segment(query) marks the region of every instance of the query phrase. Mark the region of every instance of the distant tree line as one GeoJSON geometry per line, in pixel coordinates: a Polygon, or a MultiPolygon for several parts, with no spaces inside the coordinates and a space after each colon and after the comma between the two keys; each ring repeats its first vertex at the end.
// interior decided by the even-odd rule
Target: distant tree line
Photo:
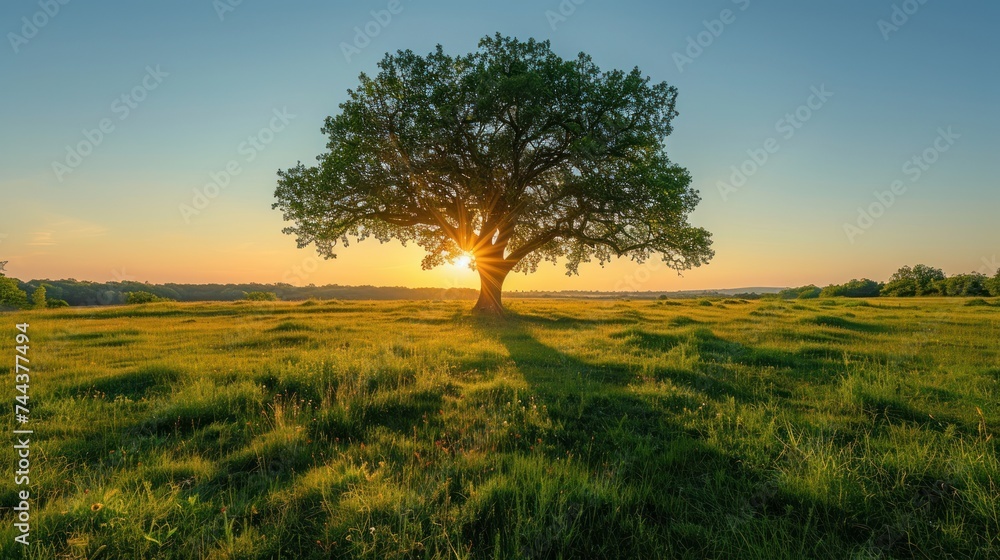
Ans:
{"type": "Polygon", "coordinates": [[[461,288],[419,288],[331,285],[298,287],[283,283],[275,284],[154,284],[128,281],[104,283],[74,280],[35,280],[24,282],[4,277],[0,271],[0,306],[10,309],[21,309],[31,307],[29,295],[41,289],[48,306],[92,306],[169,301],[191,302],[204,301],[268,300],[274,298],[293,301],[312,299],[415,300],[475,300],[478,290],[461,288]]]}
{"type": "Polygon", "coordinates": [[[150,303],[173,302],[174,300],[169,298],[161,297],[146,291],[135,291],[126,293],[126,299],[125,303],[131,305],[145,304],[150,303]]]}
{"type": "Polygon", "coordinates": [[[1000,296],[1000,270],[992,278],[978,272],[948,276],[940,269],[920,264],[911,267],[904,266],[891,276],[888,282],[883,283],[868,279],[855,279],[843,284],[827,286],[821,289],[814,285],[786,289],[778,293],[780,298],[787,299],[802,299],[836,297],[907,297],[930,296],[975,297],[1000,296]]]}
{"type": "MultiPolygon", "coordinates": [[[[0,310],[129,304],[169,301],[194,302],[198,301],[277,300],[301,301],[309,299],[382,300],[475,300],[478,293],[475,289],[457,288],[447,289],[333,285],[296,287],[289,284],[155,284],[135,282],[111,282],[103,283],[74,280],[35,280],[24,282],[6,277],[0,266],[0,310]]],[[[938,296],[979,297],[1000,296],[1000,270],[992,278],[978,272],[948,276],[940,269],[920,264],[901,268],[885,283],[865,278],[821,287],[810,285],[778,291],[777,297],[785,299],[804,299],[839,297],[856,298],[938,296]]],[[[721,294],[736,298],[755,299],[776,295],[755,293],[721,294]]],[[[552,297],[550,293],[524,293],[522,297],[552,297]]]]}
{"type": "Polygon", "coordinates": [[[63,307],[68,306],[67,302],[61,300],[48,298],[46,288],[41,285],[32,288],[30,299],[27,291],[21,287],[21,283],[15,279],[7,278],[4,273],[4,268],[6,261],[0,263],[0,311],[19,309],[55,307],[63,307]]]}

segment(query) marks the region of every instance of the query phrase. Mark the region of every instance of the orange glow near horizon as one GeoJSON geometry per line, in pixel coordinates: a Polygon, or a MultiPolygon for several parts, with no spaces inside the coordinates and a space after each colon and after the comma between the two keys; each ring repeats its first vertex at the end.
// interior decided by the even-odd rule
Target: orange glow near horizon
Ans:
{"type": "MultiPolygon", "coordinates": [[[[137,213],[122,213],[113,206],[74,200],[75,192],[44,207],[39,201],[28,201],[12,214],[0,236],[0,260],[8,260],[7,275],[21,280],[71,278],[101,282],[127,280],[155,283],[286,283],[299,286],[329,284],[479,289],[480,279],[464,259],[425,271],[419,266],[425,251],[411,244],[405,247],[397,242],[381,244],[373,239],[336,248],[338,258],[326,260],[318,256],[312,246],[298,250],[292,237],[282,234],[282,217],[263,204],[240,199],[238,190],[229,198],[221,198],[190,224],[179,223],[171,195],[162,194],[137,213]]],[[[884,282],[901,265],[922,263],[942,268],[949,274],[971,272],[997,260],[988,244],[954,244],[934,228],[902,227],[899,236],[872,232],[855,245],[847,244],[836,220],[828,220],[830,227],[809,227],[806,216],[759,212],[760,226],[738,217],[744,208],[707,198],[691,221],[713,232],[716,254],[708,265],[678,274],[656,260],[640,265],[625,259],[600,266],[596,263],[582,264],[579,276],[566,276],[563,264],[542,263],[535,274],[511,273],[504,285],[505,291],[558,290],[609,291],[666,291],[823,285],[865,277],[884,282]]],[[[991,239],[989,222],[969,219],[972,239],[991,239]]]]}
{"type": "MultiPolygon", "coordinates": [[[[470,269],[467,255],[428,271],[422,270],[419,263],[424,254],[420,248],[392,243],[382,245],[370,241],[338,251],[338,259],[324,260],[310,248],[299,250],[288,246],[288,240],[278,236],[274,244],[250,240],[227,249],[195,244],[171,243],[156,251],[147,250],[145,241],[132,242],[120,237],[52,246],[26,247],[24,252],[5,253],[8,276],[24,279],[72,279],[103,282],[127,280],[160,283],[287,283],[298,286],[332,284],[419,287],[479,287],[478,273],[470,269]]],[[[566,276],[563,264],[543,263],[535,274],[510,274],[504,290],[664,291],[834,284],[862,276],[884,281],[900,265],[919,262],[919,255],[902,255],[890,262],[874,252],[850,260],[850,267],[819,253],[799,255],[794,268],[788,268],[785,254],[753,254],[721,243],[711,264],[678,274],[657,260],[641,265],[621,259],[601,267],[596,263],[581,264],[579,276],[566,276]]],[[[946,268],[949,273],[966,272],[958,267],[946,268]]],[[[980,263],[970,261],[969,270],[980,263]]]]}

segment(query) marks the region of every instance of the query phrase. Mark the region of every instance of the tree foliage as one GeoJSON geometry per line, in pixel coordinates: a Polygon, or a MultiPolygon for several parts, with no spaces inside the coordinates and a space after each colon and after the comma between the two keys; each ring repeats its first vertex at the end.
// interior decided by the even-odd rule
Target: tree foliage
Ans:
{"type": "Polygon", "coordinates": [[[175,300],[158,296],[152,293],[144,291],[137,291],[135,292],[128,292],[126,296],[126,303],[131,305],[134,304],[144,304],[153,303],[170,302],[175,300]]]}
{"type": "Polygon", "coordinates": [[[0,261],[0,311],[19,309],[23,309],[28,307],[28,300],[27,293],[21,289],[16,279],[6,278],[4,269],[8,261],[0,261]]]}
{"type": "Polygon", "coordinates": [[[814,299],[820,297],[821,289],[814,285],[808,285],[796,288],[790,288],[780,291],[777,295],[782,299],[814,299]]]}
{"type": "Polygon", "coordinates": [[[20,289],[16,280],[0,275],[0,310],[24,309],[28,307],[28,297],[26,292],[20,289]]]}
{"type": "Polygon", "coordinates": [[[894,273],[882,291],[882,295],[900,297],[936,295],[941,295],[940,283],[946,280],[944,272],[940,269],[919,264],[912,267],[904,266],[894,273]]]}
{"type": "Polygon", "coordinates": [[[994,276],[987,281],[986,286],[990,293],[990,295],[1000,297],[1000,270],[998,270],[994,276]]]}
{"type": "Polygon", "coordinates": [[[824,287],[821,293],[821,297],[844,297],[857,298],[878,297],[881,293],[884,284],[865,278],[863,279],[853,279],[844,284],[834,284],[824,287]]]}
{"type": "Polygon", "coordinates": [[[578,273],[580,263],[624,257],[640,262],[657,255],[678,272],[705,263],[713,256],[709,232],[688,224],[688,215],[700,201],[687,171],[669,160],[663,142],[672,130],[678,91],[665,83],[653,83],[636,69],[629,72],[600,70],[587,54],[567,61],[553,53],[548,42],[522,41],[498,36],[482,39],[478,51],[462,56],[446,55],[441,47],[423,58],[407,50],[384,56],[376,76],[360,75],[360,84],[322,128],[330,142],[315,166],[299,165],[279,172],[275,205],[292,224],[283,231],[296,236],[300,248],[312,244],[323,257],[335,258],[337,245],[371,238],[415,243],[427,251],[422,266],[427,269],[469,253],[484,282],[479,307],[499,309],[500,286],[509,271],[534,272],[541,261],[565,259],[568,274],[578,273]],[[497,298],[484,304],[483,293],[497,298]]]}
{"type": "Polygon", "coordinates": [[[938,289],[941,295],[964,297],[978,297],[990,295],[990,290],[988,286],[989,279],[984,274],[977,272],[966,274],[959,274],[948,277],[946,280],[939,282],[938,289]]]}
{"type": "Polygon", "coordinates": [[[117,282],[93,282],[70,279],[62,280],[45,279],[14,283],[22,290],[29,293],[42,284],[46,286],[48,300],[60,299],[72,306],[119,305],[126,302],[128,292],[145,291],[163,298],[179,301],[234,301],[244,299],[247,293],[253,291],[275,292],[280,300],[335,299],[402,300],[456,299],[475,300],[477,291],[465,288],[417,288],[325,285],[321,286],[293,286],[287,283],[267,284],[254,283],[240,284],[154,284],[131,281],[117,282]]]}
{"type": "Polygon", "coordinates": [[[31,298],[32,306],[37,309],[43,309],[47,307],[46,289],[45,286],[38,286],[32,294],[31,298]]]}

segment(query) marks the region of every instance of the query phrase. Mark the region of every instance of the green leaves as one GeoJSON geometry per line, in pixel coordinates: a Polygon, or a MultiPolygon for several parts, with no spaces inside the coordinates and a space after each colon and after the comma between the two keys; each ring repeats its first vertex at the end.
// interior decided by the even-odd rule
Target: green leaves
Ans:
{"type": "Polygon", "coordinates": [[[0,310],[19,309],[27,308],[28,304],[28,298],[27,293],[20,289],[17,282],[13,279],[0,276],[0,310]]]}
{"type": "Polygon", "coordinates": [[[423,58],[408,50],[385,55],[374,78],[363,74],[336,116],[327,119],[323,130],[330,140],[316,167],[297,166],[279,173],[275,207],[293,224],[284,231],[297,236],[300,248],[313,244],[322,255],[334,258],[337,244],[366,239],[413,241],[429,252],[424,267],[440,265],[448,255],[461,251],[491,255],[498,270],[534,271],[542,260],[566,259],[568,273],[575,273],[581,262],[627,257],[640,261],[657,254],[678,271],[705,263],[712,257],[710,233],[690,225],[686,217],[700,201],[686,170],[670,162],[663,145],[676,113],[677,90],[664,83],[654,84],[638,70],[602,72],[585,53],[566,61],[552,51],[549,43],[496,36],[483,38],[476,53],[451,57],[440,47],[423,58]]]}

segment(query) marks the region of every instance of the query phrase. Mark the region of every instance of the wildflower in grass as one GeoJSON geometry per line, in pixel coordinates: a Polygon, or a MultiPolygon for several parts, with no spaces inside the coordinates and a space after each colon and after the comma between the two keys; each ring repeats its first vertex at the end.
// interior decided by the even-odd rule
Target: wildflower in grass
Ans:
{"type": "Polygon", "coordinates": [[[92,510],[90,511],[97,512],[104,508],[104,504],[102,503],[97,502],[92,504],[90,509],[92,510]]]}

